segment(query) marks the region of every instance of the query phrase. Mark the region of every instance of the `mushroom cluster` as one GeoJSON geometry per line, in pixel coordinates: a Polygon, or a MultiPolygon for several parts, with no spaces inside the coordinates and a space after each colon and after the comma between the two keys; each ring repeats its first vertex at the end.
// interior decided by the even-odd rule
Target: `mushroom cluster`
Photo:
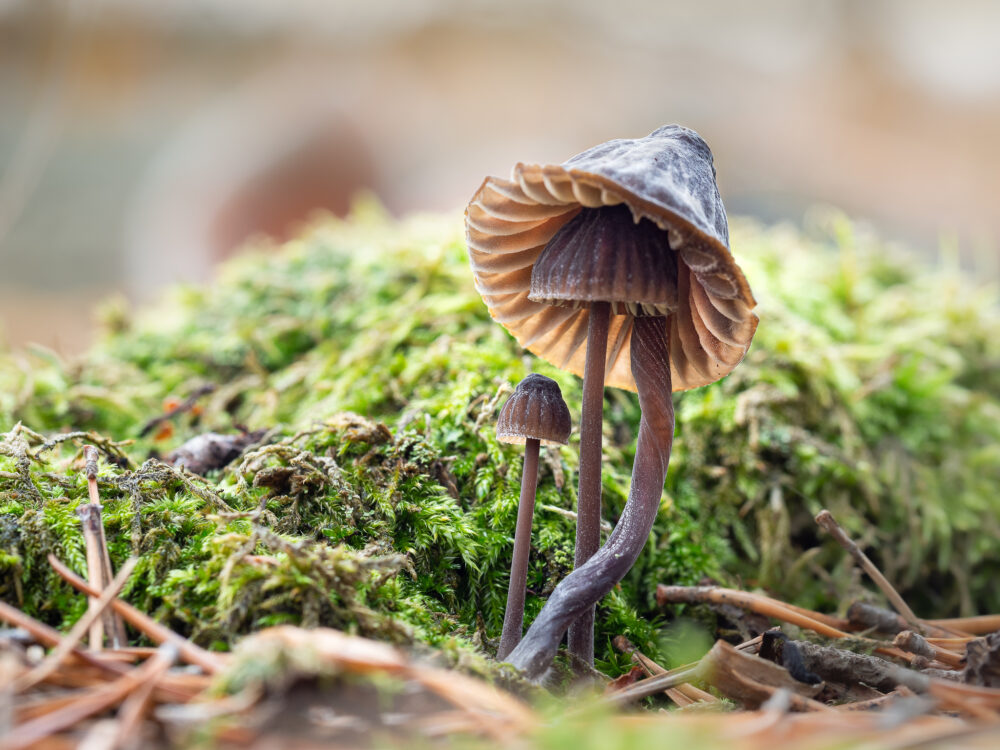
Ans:
{"type": "Polygon", "coordinates": [[[508,661],[535,677],[548,667],[567,629],[572,653],[592,664],[594,605],[630,570],[644,545],[659,508],[673,437],[672,391],[704,386],[728,374],[744,357],[756,328],[755,302],[745,278],[729,252],[727,218],[716,184],[711,150],[695,131],[671,124],[643,138],[613,140],[590,149],[559,165],[515,165],[511,180],[487,177],[466,209],[467,241],[475,283],[493,318],[505,326],[525,348],[561,368],[583,376],[576,567],[559,585],[508,661]],[[629,498],[614,531],[600,551],[601,483],[603,391],[605,384],[637,391],[642,411],[629,498]]]}

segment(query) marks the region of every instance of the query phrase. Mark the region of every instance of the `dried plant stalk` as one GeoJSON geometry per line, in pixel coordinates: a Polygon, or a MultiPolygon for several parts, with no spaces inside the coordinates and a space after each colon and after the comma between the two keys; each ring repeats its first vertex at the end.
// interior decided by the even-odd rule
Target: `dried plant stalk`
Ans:
{"type": "MultiPolygon", "coordinates": [[[[97,484],[98,452],[94,446],[88,445],[83,448],[86,461],[86,472],[91,511],[83,511],[90,516],[88,530],[88,522],[84,521],[84,533],[87,546],[88,574],[91,567],[91,535],[97,550],[95,563],[100,566],[101,585],[95,587],[102,591],[106,582],[110,582],[114,577],[103,524],[99,491],[97,484]]],[[[105,609],[102,619],[102,623],[111,639],[112,645],[117,648],[127,645],[127,636],[122,619],[112,610],[105,609]]],[[[91,638],[91,646],[93,649],[93,638],[91,638]]]]}
{"type": "Polygon", "coordinates": [[[815,518],[816,523],[830,533],[833,537],[853,558],[883,593],[895,609],[913,628],[922,632],[926,632],[928,628],[916,615],[892,585],[858,545],[851,539],[829,511],[825,509],[819,512],[815,518]]]}
{"type": "MultiPolygon", "coordinates": [[[[98,592],[104,590],[103,558],[101,547],[103,536],[100,531],[102,525],[100,505],[91,503],[78,507],[77,514],[81,520],[86,548],[87,574],[90,587],[98,592]]],[[[96,613],[101,616],[90,617],[89,642],[91,651],[99,651],[103,648],[104,632],[112,630],[110,615],[97,609],[97,600],[92,598],[88,603],[88,612],[92,614],[96,613]]]]}

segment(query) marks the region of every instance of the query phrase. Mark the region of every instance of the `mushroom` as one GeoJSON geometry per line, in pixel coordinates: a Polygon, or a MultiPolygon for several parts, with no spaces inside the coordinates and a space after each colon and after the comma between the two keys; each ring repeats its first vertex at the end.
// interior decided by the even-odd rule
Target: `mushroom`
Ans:
{"type": "MultiPolygon", "coordinates": [[[[592,402],[581,418],[580,527],[594,488],[583,484],[585,473],[597,484],[594,528],[578,529],[577,568],[559,584],[509,661],[535,677],[548,666],[566,629],[592,608],[630,569],[645,543],[659,506],[673,435],[672,391],[704,386],[728,374],[744,357],[756,328],[755,302],[745,278],[729,253],[726,215],[717,189],[711,150],[695,131],[671,124],[643,138],[613,140],[590,149],[559,165],[515,165],[511,181],[487,177],[467,208],[467,239],[475,282],[493,318],[504,325],[524,347],[556,365],[584,377],[584,399],[592,402]],[[599,514],[601,384],[602,360],[605,384],[637,391],[642,412],[629,499],[607,544],[585,563],[580,559],[580,535],[596,537],[599,514]]],[[[592,663],[592,622],[589,618],[571,633],[571,652],[592,663]]]]}
{"type": "Polygon", "coordinates": [[[571,429],[570,415],[558,385],[553,379],[537,374],[531,374],[518,384],[513,394],[502,407],[497,423],[496,431],[499,442],[525,444],[525,451],[508,595],[502,632],[497,659],[503,661],[521,640],[532,521],[534,508],[540,443],[551,445],[566,445],[571,429]]]}

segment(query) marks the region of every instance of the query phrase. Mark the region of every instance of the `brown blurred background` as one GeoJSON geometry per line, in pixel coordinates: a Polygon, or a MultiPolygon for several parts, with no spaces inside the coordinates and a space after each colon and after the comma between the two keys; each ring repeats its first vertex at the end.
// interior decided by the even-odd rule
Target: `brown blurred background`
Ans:
{"type": "Polygon", "coordinates": [[[401,0],[393,2],[290,0],[83,0],[0,0],[0,336],[15,344],[36,340],[63,352],[79,350],[88,339],[92,303],[116,290],[143,299],[171,280],[208,278],[214,262],[256,232],[284,236],[317,205],[342,213],[358,189],[372,190],[397,214],[423,209],[460,209],[486,174],[506,174],[515,161],[556,162],[607,138],[641,136],[663,123],[678,122],[695,128],[712,144],[728,211],[795,221],[815,202],[830,202],[930,255],[946,240],[974,272],[995,280],[1000,215],[1000,2],[983,0],[943,3],[926,0],[720,0],[695,4],[632,0],[401,0]]]}

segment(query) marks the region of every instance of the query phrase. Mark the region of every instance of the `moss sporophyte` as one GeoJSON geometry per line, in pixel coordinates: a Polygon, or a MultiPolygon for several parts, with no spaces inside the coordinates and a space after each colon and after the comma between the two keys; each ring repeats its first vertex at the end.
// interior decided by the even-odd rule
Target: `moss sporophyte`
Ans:
{"type": "Polygon", "coordinates": [[[577,155],[560,166],[515,166],[512,181],[487,179],[467,209],[467,235],[473,274],[494,319],[504,324],[524,346],[554,364],[583,375],[576,570],[556,587],[549,601],[509,660],[533,677],[547,669],[567,628],[570,651],[586,663],[593,663],[594,606],[633,567],[654,524],[667,471],[675,426],[670,392],[704,385],[725,376],[743,359],[756,328],[755,303],[743,274],[729,254],[727,218],[716,185],[711,150],[695,132],[678,126],[665,126],[642,139],[610,141],[577,155]],[[642,414],[628,502],[606,545],[598,552],[601,496],[603,388],[605,381],[637,391],[642,414]]]}
{"type": "MultiPolygon", "coordinates": [[[[134,312],[121,302],[104,308],[105,334],[88,353],[68,361],[44,349],[0,353],[0,599],[65,630],[87,610],[85,600],[50,571],[50,551],[85,575],[85,544],[75,508],[89,501],[82,444],[98,447],[97,479],[111,565],[117,572],[134,552],[139,562],[121,597],[200,645],[226,649],[246,634],[274,623],[319,624],[436,650],[452,661],[485,666],[502,631],[522,475],[523,448],[498,442],[493,422],[512,385],[533,371],[556,380],[572,414],[581,414],[581,379],[531,355],[491,317],[474,285],[459,215],[419,216],[398,222],[369,200],[345,220],[319,220],[293,241],[228,261],[210,286],[174,288],[161,304],[134,312]],[[270,431],[266,443],[200,478],[159,461],[200,433],[235,434],[234,424],[270,431]],[[183,402],[198,392],[200,409],[174,414],[170,436],[139,435],[167,401],[183,402]]],[[[996,539],[1000,534],[1000,326],[994,290],[976,288],[953,269],[925,266],[834,211],[812,211],[798,230],[730,217],[731,243],[760,303],[761,326],[743,363],[720,382],[674,395],[677,436],[652,532],[630,573],[596,606],[596,666],[614,676],[631,666],[609,646],[619,634],[659,663],[669,660],[656,584],[692,585],[709,576],[726,585],[757,584],[814,610],[857,597],[858,581],[837,542],[815,531],[814,514],[828,507],[921,615],[1000,611],[996,539]]],[[[524,621],[530,624],[573,564],[578,453],[574,434],[568,446],[541,449],[524,621]]],[[[602,514],[617,523],[626,501],[641,411],[635,395],[613,386],[604,392],[602,514]]]]}

